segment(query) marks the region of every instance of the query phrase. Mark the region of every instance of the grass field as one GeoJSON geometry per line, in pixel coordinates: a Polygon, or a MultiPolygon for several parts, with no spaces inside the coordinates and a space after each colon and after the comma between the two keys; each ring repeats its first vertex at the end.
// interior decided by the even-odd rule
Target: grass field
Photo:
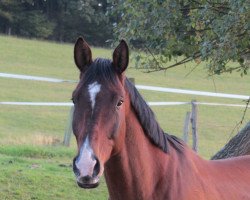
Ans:
{"type": "MultiPolygon", "coordinates": [[[[74,138],[72,137],[71,146],[67,148],[61,145],[69,111],[69,107],[46,107],[12,106],[0,105],[0,195],[1,199],[106,199],[108,195],[104,180],[97,190],[83,190],[77,187],[71,168],[71,162],[76,150],[74,138]]],[[[50,43],[45,41],[27,40],[10,37],[0,36],[0,72],[41,76],[74,80],[78,80],[78,72],[73,62],[73,45],[50,43]]],[[[163,72],[152,73],[148,74],[133,68],[132,61],[126,76],[135,78],[137,84],[158,86],[226,93],[249,95],[250,91],[250,75],[242,77],[237,73],[211,77],[207,77],[205,65],[198,66],[190,75],[186,76],[196,64],[192,63],[163,72]]],[[[220,149],[236,132],[231,133],[237,122],[241,120],[244,108],[199,106],[198,113],[199,153],[203,158],[208,158],[220,149]]],[[[52,83],[0,78],[0,101],[69,102],[75,83],[52,83]]],[[[165,131],[178,136],[182,136],[183,123],[186,112],[190,110],[190,105],[176,106],[153,107],[159,122],[165,131]]],[[[177,94],[141,91],[147,101],[188,101],[194,100],[205,102],[232,103],[243,104],[241,100],[184,95],[177,94]]],[[[110,58],[112,54],[111,50],[99,48],[93,48],[94,57],[103,57],[110,58]]],[[[249,110],[245,117],[244,124],[249,120],[250,116],[249,110]]]]}

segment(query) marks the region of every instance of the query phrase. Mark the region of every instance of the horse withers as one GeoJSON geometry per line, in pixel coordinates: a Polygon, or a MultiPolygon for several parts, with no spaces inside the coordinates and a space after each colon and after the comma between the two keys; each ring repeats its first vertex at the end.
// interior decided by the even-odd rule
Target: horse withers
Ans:
{"type": "Polygon", "coordinates": [[[80,80],[72,95],[72,99],[75,107],[72,127],[77,141],[78,153],[73,162],[73,170],[76,176],[77,184],[83,188],[94,188],[98,186],[100,177],[104,174],[111,200],[222,200],[235,200],[250,199],[250,157],[248,156],[216,161],[207,161],[200,157],[176,137],[163,132],[156,120],[154,114],[135,87],[126,77],[124,73],[128,65],[129,57],[129,51],[126,43],[123,39],[114,51],[112,60],[98,58],[93,61],[91,49],[84,39],[80,37],[77,41],[74,48],[74,57],[76,65],[80,71],[80,80]]]}

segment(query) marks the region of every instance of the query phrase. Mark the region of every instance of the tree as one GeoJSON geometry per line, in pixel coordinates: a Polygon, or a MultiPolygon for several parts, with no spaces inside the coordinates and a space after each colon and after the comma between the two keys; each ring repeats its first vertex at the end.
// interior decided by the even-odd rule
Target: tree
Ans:
{"type": "MultiPolygon", "coordinates": [[[[164,70],[193,60],[197,62],[206,61],[208,70],[210,74],[219,74],[225,72],[231,72],[238,69],[243,75],[247,73],[249,66],[245,61],[246,56],[250,54],[250,6],[248,0],[187,0],[115,0],[112,1],[111,12],[118,20],[118,24],[115,24],[115,30],[117,37],[128,39],[134,46],[139,47],[145,52],[150,52],[153,56],[146,56],[148,65],[153,65],[154,70],[164,70]],[[167,63],[174,57],[183,56],[176,64],[168,66],[167,63]]],[[[138,62],[142,56],[136,58],[138,62]]]]}
{"type": "Polygon", "coordinates": [[[54,23],[50,22],[46,16],[39,10],[32,10],[34,11],[29,11],[23,12],[19,14],[15,21],[15,33],[22,36],[36,38],[47,38],[51,35],[52,35],[54,27],[55,26],[54,23]]]}
{"type": "Polygon", "coordinates": [[[81,0],[72,0],[68,1],[64,0],[56,0],[52,2],[54,3],[50,3],[49,7],[47,10],[50,19],[55,21],[56,25],[54,32],[54,36],[53,36],[56,40],[63,41],[68,41],[73,42],[79,35],[83,35],[91,44],[97,45],[104,44],[106,39],[112,37],[112,31],[111,26],[108,18],[105,14],[106,10],[106,6],[105,1],[91,0],[79,1],[81,0]],[[53,12],[56,10],[58,12],[53,12]]]}
{"type": "Polygon", "coordinates": [[[79,35],[83,35],[92,45],[103,45],[107,39],[112,39],[112,25],[110,24],[109,17],[105,14],[107,9],[107,0],[55,0],[51,1],[41,0],[0,0],[0,32],[9,34],[13,34],[28,37],[42,38],[60,41],[63,42],[73,42],[79,35]]]}
{"type": "Polygon", "coordinates": [[[48,38],[48,36],[52,34],[53,30],[53,23],[49,22],[48,18],[44,14],[40,8],[36,6],[35,1],[31,0],[25,0],[21,1],[13,0],[4,0],[0,2],[0,31],[10,34],[12,33],[17,34],[23,36],[29,37],[48,38]]]}
{"type": "Polygon", "coordinates": [[[7,34],[11,34],[11,29],[12,31],[13,24],[15,20],[15,16],[14,13],[20,13],[20,3],[15,1],[2,0],[1,2],[0,0],[0,31],[7,34]]]}
{"type": "Polygon", "coordinates": [[[221,159],[239,156],[246,155],[250,155],[250,122],[248,122],[246,126],[235,136],[218,152],[210,159],[214,160],[221,159]]]}

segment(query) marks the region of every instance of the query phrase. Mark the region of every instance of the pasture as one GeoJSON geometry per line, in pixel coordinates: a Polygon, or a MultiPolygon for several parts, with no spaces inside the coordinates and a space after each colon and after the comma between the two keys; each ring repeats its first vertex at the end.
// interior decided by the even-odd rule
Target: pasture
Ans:
{"type": "MultiPolygon", "coordinates": [[[[71,147],[62,147],[62,140],[70,107],[41,107],[0,105],[0,195],[1,199],[107,199],[107,192],[104,181],[96,190],[82,190],[76,185],[71,165],[72,159],[76,151],[75,140],[72,136],[71,147]]],[[[78,72],[73,62],[73,44],[59,44],[0,36],[0,72],[41,76],[73,80],[78,80],[78,72]]],[[[137,84],[187,89],[236,94],[249,95],[250,81],[250,75],[242,77],[237,73],[208,77],[206,72],[205,65],[201,64],[190,75],[186,76],[197,64],[191,63],[164,72],[150,73],[144,73],[133,68],[133,61],[126,76],[135,78],[137,84]]],[[[237,122],[241,120],[244,108],[228,107],[198,106],[199,154],[208,159],[222,147],[236,132],[230,134],[237,122]]],[[[0,83],[1,88],[0,101],[60,102],[69,102],[75,83],[52,83],[22,80],[1,78],[0,83]]],[[[167,132],[181,137],[185,114],[190,108],[189,104],[180,106],[170,106],[152,107],[163,129],[167,132]]],[[[190,101],[194,99],[203,102],[231,103],[244,104],[241,100],[185,95],[147,91],[140,91],[147,101],[190,101]]],[[[111,50],[99,48],[94,48],[94,57],[102,57],[111,58],[111,50]]],[[[244,122],[249,121],[250,115],[248,111],[244,122]]]]}

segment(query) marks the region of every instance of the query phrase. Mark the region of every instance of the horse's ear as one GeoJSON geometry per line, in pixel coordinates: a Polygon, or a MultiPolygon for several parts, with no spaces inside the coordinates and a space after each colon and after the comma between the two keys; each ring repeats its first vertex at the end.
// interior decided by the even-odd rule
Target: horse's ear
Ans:
{"type": "Polygon", "coordinates": [[[119,74],[122,74],[126,69],[128,65],[129,59],[129,52],[127,43],[123,40],[121,40],[119,45],[116,48],[113,53],[113,64],[116,70],[119,74]]]}
{"type": "Polygon", "coordinates": [[[74,57],[75,63],[81,72],[85,72],[87,68],[92,62],[92,55],[91,50],[89,46],[85,40],[81,37],[79,37],[76,42],[74,48],[74,57]]]}

